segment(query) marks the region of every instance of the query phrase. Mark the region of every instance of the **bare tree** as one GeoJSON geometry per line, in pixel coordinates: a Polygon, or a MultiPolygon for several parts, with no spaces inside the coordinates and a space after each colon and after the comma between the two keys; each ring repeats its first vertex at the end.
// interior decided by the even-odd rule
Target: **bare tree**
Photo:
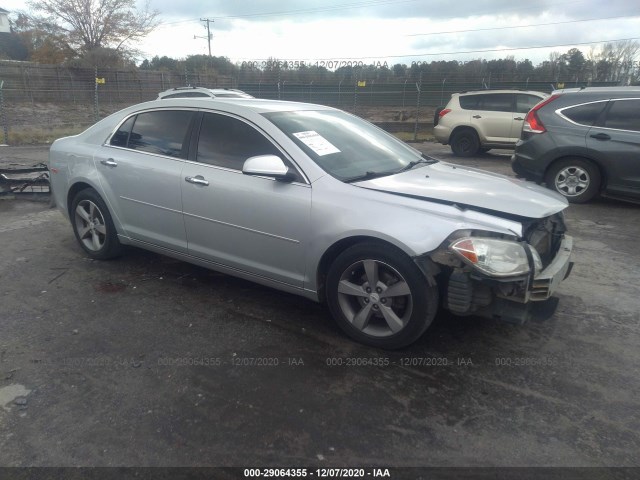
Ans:
{"type": "Polygon", "coordinates": [[[102,49],[112,49],[125,56],[134,52],[133,44],[151,32],[158,24],[158,12],[150,9],[148,0],[143,9],[136,9],[135,0],[31,0],[28,6],[47,17],[40,20],[55,23],[64,34],[69,45],[83,54],[102,49]]]}
{"type": "Polygon", "coordinates": [[[637,59],[640,53],[640,43],[634,40],[627,40],[610,43],[605,43],[599,55],[599,63],[604,65],[609,69],[606,73],[606,80],[619,82],[622,84],[628,84],[632,82],[637,74],[637,59]]]}

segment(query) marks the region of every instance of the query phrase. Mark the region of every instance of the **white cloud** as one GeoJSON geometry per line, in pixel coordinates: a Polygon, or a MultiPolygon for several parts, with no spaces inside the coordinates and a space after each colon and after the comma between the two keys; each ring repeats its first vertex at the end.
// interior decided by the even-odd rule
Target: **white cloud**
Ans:
{"type": "MultiPolygon", "coordinates": [[[[266,59],[272,57],[280,59],[312,61],[335,58],[409,64],[414,61],[515,57],[519,59],[529,58],[535,64],[547,58],[552,50],[564,52],[575,45],[586,53],[590,47],[589,42],[639,37],[638,23],[640,4],[626,0],[608,0],[604,9],[601,0],[583,0],[520,2],[509,0],[461,0],[448,2],[424,0],[320,0],[262,0],[258,1],[198,0],[179,2],[172,0],[151,0],[151,7],[160,10],[163,25],[139,45],[147,58],[164,55],[175,58],[208,53],[207,40],[199,37],[207,35],[200,18],[212,18],[212,55],[228,57],[234,61],[266,59]],[[572,21],[561,24],[513,28],[508,27],[572,21]],[[558,46],[544,49],[526,49],[544,45],[558,46]],[[419,33],[429,33],[433,35],[411,36],[419,33]],[[603,20],[579,21],[597,18],[603,20]]],[[[23,2],[16,0],[0,0],[3,8],[14,11],[26,8],[23,2]]]]}

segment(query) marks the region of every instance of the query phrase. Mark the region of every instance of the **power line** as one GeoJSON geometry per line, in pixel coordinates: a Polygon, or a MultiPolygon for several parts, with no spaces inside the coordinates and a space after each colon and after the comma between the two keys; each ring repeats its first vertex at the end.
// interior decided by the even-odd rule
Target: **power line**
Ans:
{"type": "MultiPolygon", "coordinates": [[[[367,7],[373,7],[383,5],[399,3],[408,3],[422,0],[369,0],[355,3],[345,4],[339,4],[332,6],[293,10],[259,13],[219,16],[215,17],[220,20],[225,19],[248,18],[272,16],[292,15],[296,15],[308,13],[319,13],[327,11],[331,11],[367,7]]],[[[175,25],[185,23],[195,22],[199,20],[194,18],[192,19],[179,20],[171,22],[161,22],[161,26],[175,25]]]]}
{"type": "Polygon", "coordinates": [[[295,15],[309,13],[317,13],[347,9],[367,7],[373,7],[382,5],[402,3],[411,3],[421,0],[370,0],[347,4],[339,4],[331,6],[303,9],[283,11],[247,14],[221,16],[216,18],[225,19],[246,18],[270,16],[291,15],[295,15]]]}
{"type": "MultiPolygon", "coordinates": [[[[345,4],[339,4],[331,6],[317,7],[305,9],[279,11],[275,12],[256,13],[233,15],[216,15],[217,20],[231,19],[252,18],[274,16],[280,16],[299,15],[311,13],[318,13],[356,8],[373,7],[402,3],[409,3],[423,0],[370,0],[353,3],[345,4]]],[[[501,13],[517,11],[539,10],[539,6],[535,5],[528,7],[524,7],[520,6],[501,10],[501,13]]],[[[161,26],[175,25],[185,23],[195,22],[199,19],[193,18],[168,22],[161,22],[161,26]]],[[[466,12],[466,16],[473,16],[486,15],[488,12],[466,12]]],[[[585,0],[574,0],[563,3],[564,6],[580,3],[584,3],[585,0]]],[[[451,16],[437,17],[438,20],[445,20],[459,17],[459,15],[449,15],[451,16]]]]}
{"type": "MultiPolygon", "coordinates": [[[[321,58],[313,59],[318,61],[357,60],[367,60],[371,59],[378,60],[384,58],[395,58],[418,57],[454,55],[458,55],[472,53],[482,53],[539,49],[550,48],[579,46],[635,40],[640,39],[640,37],[630,37],[632,38],[600,40],[589,42],[577,42],[564,44],[546,45],[523,47],[507,47],[492,49],[483,49],[459,51],[428,53],[422,53],[395,55],[386,55],[355,57],[342,57],[338,56],[325,58],[321,58]]],[[[257,58],[239,57],[238,60],[265,61],[270,60],[265,58],[257,58]]],[[[288,59],[279,59],[283,61],[291,61],[288,59]]]]}
{"type": "Polygon", "coordinates": [[[421,36],[427,36],[444,34],[463,33],[486,31],[514,29],[531,27],[548,26],[566,24],[595,21],[616,19],[623,18],[632,18],[638,16],[637,12],[636,14],[609,17],[584,19],[556,22],[535,24],[511,26],[474,29],[458,30],[423,33],[407,34],[408,37],[421,36]]]}

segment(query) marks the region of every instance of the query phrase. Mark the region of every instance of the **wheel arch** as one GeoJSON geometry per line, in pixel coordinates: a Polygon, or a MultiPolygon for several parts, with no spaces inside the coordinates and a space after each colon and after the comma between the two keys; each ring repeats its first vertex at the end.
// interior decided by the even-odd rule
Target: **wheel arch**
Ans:
{"type": "Polygon", "coordinates": [[[66,206],[67,212],[71,219],[72,213],[71,211],[73,200],[78,193],[83,190],[90,188],[97,191],[94,186],[84,181],[78,181],[72,185],[69,189],[67,193],[66,200],[66,206]]]}
{"type": "MultiPolygon", "coordinates": [[[[362,243],[375,243],[382,246],[387,247],[403,254],[410,258],[412,257],[406,250],[393,243],[375,236],[363,235],[356,235],[344,238],[335,242],[328,248],[325,251],[321,257],[316,270],[316,280],[318,301],[322,303],[326,302],[326,286],[325,288],[327,274],[332,263],[343,251],[355,245],[362,243]]],[[[423,270],[419,268],[422,273],[424,274],[423,270]]]]}
{"type": "Polygon", "coordinates": [[[544,171],[543,178],[546,179],[549,172],[558,162],[574,158],[586,161],[592,164],[598,169],[600,176],[601,181],[599,188],[599,192],[605,190],[608,180],[606,169],[601,164],[597,159],[592,156],[586,155],[583,153],[565,153],[549,162],[544,171]]]}
{"type": "Polygon", "coordinates": [[[462,131],[468,131],[466,130],[473,132],[477,137],[480,143],[481,143],[481,139],[479,133],[473,126],[467,125],[459,125],[452,129],[449,139],[449,142],[451,142],[451,139],[458,133],[462,131]]]}

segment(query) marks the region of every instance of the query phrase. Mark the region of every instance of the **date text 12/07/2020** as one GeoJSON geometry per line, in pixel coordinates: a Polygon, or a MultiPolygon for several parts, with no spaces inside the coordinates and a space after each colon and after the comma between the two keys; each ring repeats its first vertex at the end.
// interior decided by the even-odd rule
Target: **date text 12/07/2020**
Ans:
{"type": "Polygon", "coordinates": [[[239,61],[235,63],[239,68],[256,69],[292,69],[316,67],[317,68],[336,69],[345,67],[368,68],[389,68],[388,61],[370,61],[356,60],[338,59],[336,60],[265,60],[239,61]]]}

